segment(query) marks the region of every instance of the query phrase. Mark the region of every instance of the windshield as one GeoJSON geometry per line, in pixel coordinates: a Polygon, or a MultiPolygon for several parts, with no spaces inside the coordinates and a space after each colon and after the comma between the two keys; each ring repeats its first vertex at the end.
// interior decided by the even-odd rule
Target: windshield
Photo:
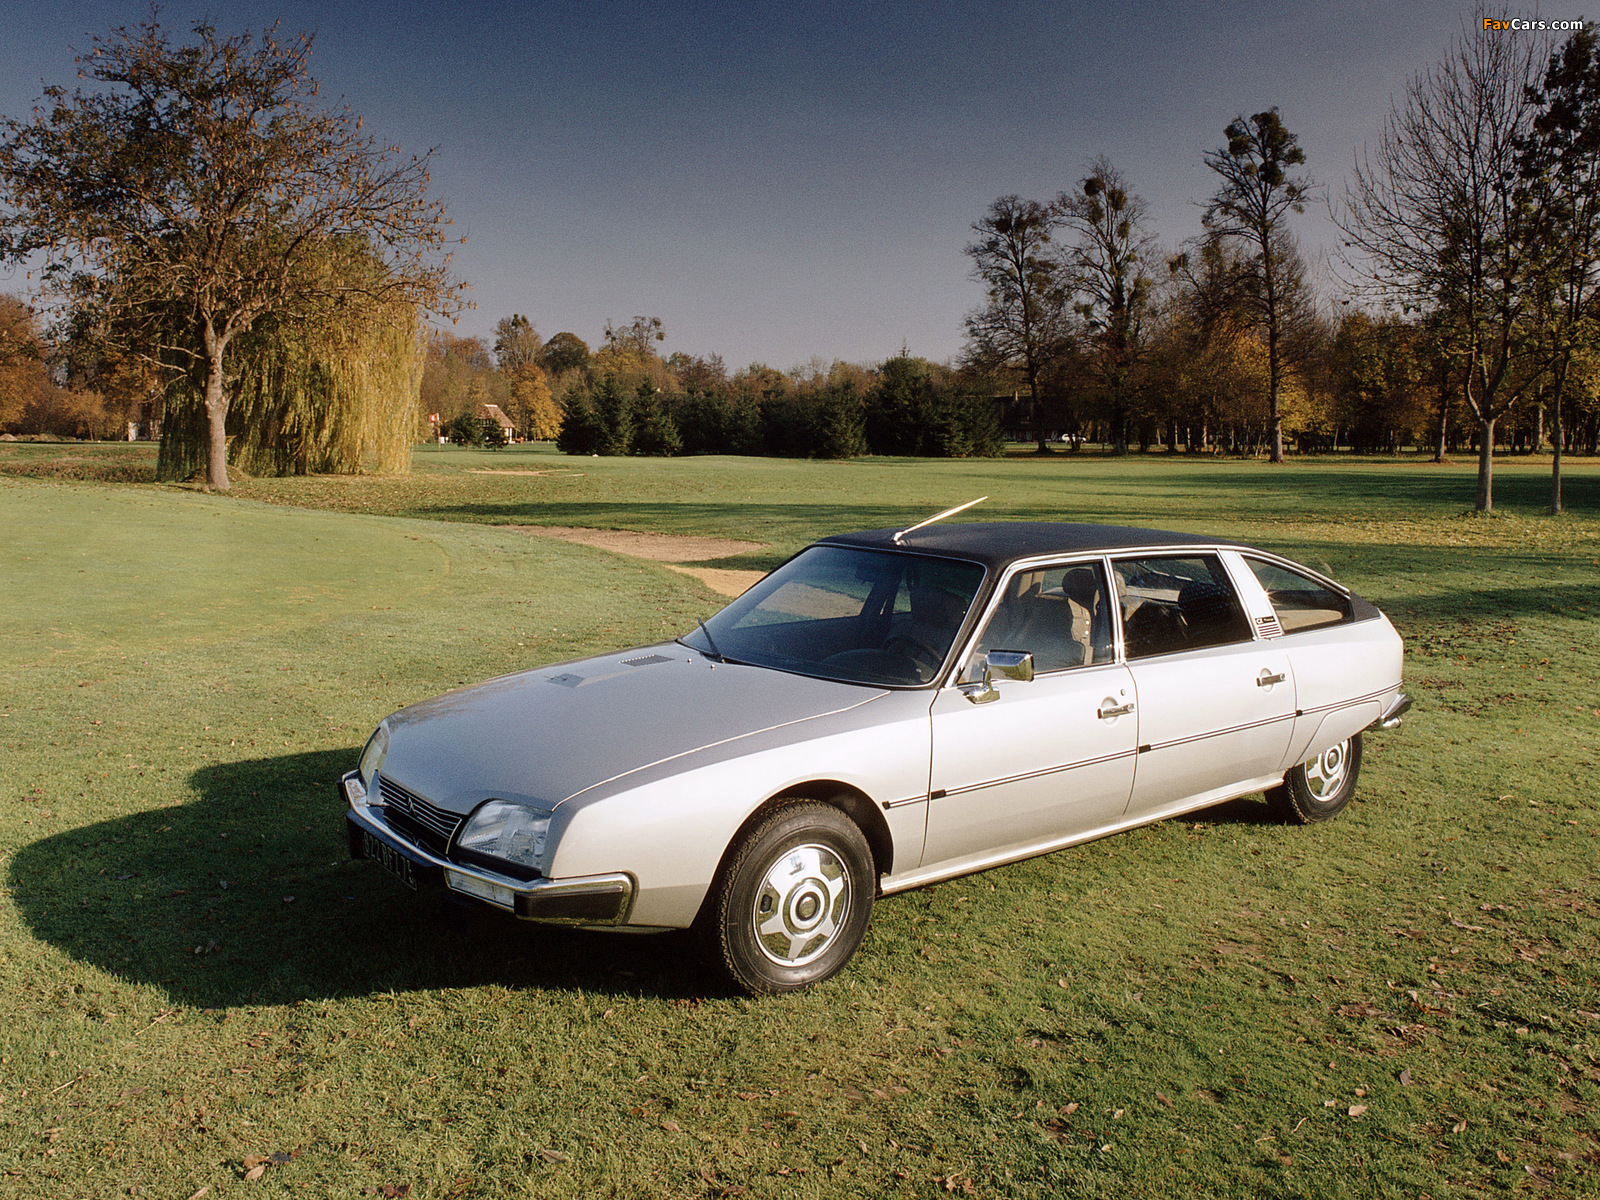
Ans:
{"type": "Polygon", "coordinates": [[[696,649],[730,661],[776,668],[840,681],[913,687],[934,680],[985,575],[980,564],[928,556],[820,545],[805,550],[679,641],[696,649]]]}

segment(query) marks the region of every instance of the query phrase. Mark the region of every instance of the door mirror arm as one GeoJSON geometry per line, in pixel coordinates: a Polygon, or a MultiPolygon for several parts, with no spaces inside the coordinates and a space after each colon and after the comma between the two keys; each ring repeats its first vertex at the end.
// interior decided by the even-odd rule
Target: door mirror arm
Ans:
{"type": "Polygon", "coordinates": [[[959,685],[959,690],[973,704],[984,704],[999,698],[1000,693],[993,685],[993,676],[998,675],[1021,682],[1031,682],[1034,678],[1034,663],[1032,653],[997,649],[988,651],[985,657],[981,678],[976,682],[959,685]]]}

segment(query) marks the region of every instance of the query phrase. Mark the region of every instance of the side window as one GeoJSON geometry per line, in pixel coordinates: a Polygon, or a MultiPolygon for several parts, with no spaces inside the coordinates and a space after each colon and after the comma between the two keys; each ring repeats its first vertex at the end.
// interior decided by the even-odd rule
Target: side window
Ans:
{"type": "Polygon", "coordinates": [[[1002,599],[985,627],[968,668],[969,678],[979,674],[985,654],[994,649],[1024,651],[1033,654],[1035,671],[1039,674],[1112,661],[1110,604],[1102,570],[1098,564],[1078,564],[1020,571],[1003,584],[1002,599]]]}
{"type": "Polygon", "coordinates": [[[1245,559],[1269,598],[1284,634],[1342,623],[1353,618],[1352,607],[1348,598],[1307,576],[1279,565],[1251,558],[1245,559]]]}
{"type": "Polygon", "coordinates": [[[1114,564],[1118,599],[1121,609],[1126,653],[1129,660],[1252,640],[1250,624],[1218,558],[1212,554],[1120,560],[1114,564]]]}

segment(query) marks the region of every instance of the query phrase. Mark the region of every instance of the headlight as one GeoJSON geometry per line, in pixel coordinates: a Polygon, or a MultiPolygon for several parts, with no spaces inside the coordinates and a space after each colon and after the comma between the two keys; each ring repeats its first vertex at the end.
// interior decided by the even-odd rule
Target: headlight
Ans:
{"type": "Polygon", "coordinates": [[[358,772],[364,789],[370,792],[374,776],[381,769],[389,747],[389,734],[386,724],[380,724],[369,739],[358,764],[358,772]]]}
{"type": "Polygon", "coordinates": [[[498,800],[490,800],[481,805],[468,820],[457,840],[458,848],[489,856],[537,870],[543,854],[551,816],[522,804],[498,800]]]}

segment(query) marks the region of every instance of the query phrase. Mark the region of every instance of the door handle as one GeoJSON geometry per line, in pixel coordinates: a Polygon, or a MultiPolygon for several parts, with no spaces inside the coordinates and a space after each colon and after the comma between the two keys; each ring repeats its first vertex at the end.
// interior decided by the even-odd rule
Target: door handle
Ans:
{"type": "Polygon", "coordinates": [[[1102,702],[1097,714],[1100,719],[1110,719],[1133,712],[1135,707],[1133,701],[1118,706],[1110,697],[1102,702]]]}
{"type": "Polygon", "coordinates": [[[1263,669],[1257,678],[1256,682],[1258,687],[1269,687],[1285,681],[1286,677],[1284,673],[1271,673],[1267,669],[1263,669]]]}

